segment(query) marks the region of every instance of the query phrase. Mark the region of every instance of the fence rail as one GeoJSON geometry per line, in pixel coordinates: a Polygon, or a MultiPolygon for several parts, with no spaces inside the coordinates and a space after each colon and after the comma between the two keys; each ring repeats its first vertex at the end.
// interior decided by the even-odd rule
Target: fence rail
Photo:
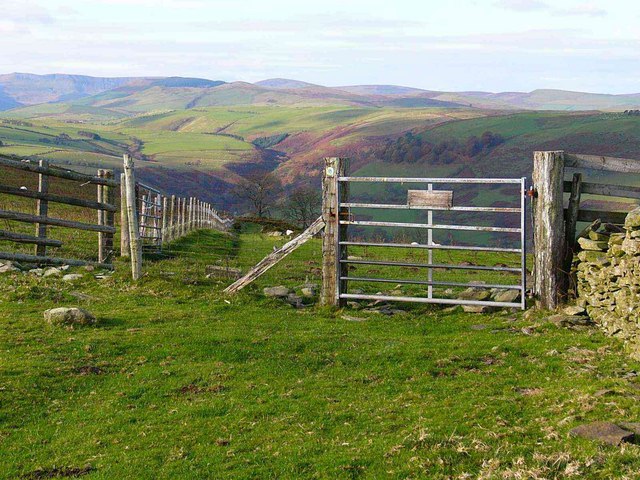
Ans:
{"type": "Polygon", "coordinates": [[[131,257],[132,276],[135,281],[142,276],[142,251],[161,252],[164,245],[171,241],[178,239],[197,229],[213,229],[226,232],[231,226],[234,220],[221,217],[211,204],[193,197],[186,198],[163,195],[158,189],[135,180],[134,162],[130,156],[124,154],[124,172],[121,178],[121,202],[123,206],[121,213],[122,219],[121,252],[131,257]]]}
{"type": "Polygon", "coordinates": [[[35,245],[34,255],[30,255],[11,252],[0,252],[0,259],[19,261],[48,265],[66,264],[71,265],[98,265],[113,269],[113,236],[116,231],[114,223],[114,214],[117,210],[114,199],[114,187],[119,187],[119,182],[113,180],[113,172],[106,170],[99,170],[95,176],[51,166],[47,160],[40,160],[37,165],[27,161],[0,155],[0,166],[32,173],[38,174],[38,190],[34,191],[0,184],[0,193],[23,198],[36,199],[36,214],[7,210],[0,210],[0,219],[32,224],[35,224],[35,236],[7,231],[0,231],[0,239],[15,243],[35,245]],[[98,262],[78,259],[66,259],[47,255],[47,248],[61,248],[64,242],[48,237],[48,226],[55,226],[73,229],[98,232],[98,262]],[[97,189],[97,197],[95,201],[64,195],[49,193],[49,177],[53,177],[96,185],[97,189]],[[70,220],[49,216],[49,202],[98,210],[98,220],[96,224],[70,220]]]}

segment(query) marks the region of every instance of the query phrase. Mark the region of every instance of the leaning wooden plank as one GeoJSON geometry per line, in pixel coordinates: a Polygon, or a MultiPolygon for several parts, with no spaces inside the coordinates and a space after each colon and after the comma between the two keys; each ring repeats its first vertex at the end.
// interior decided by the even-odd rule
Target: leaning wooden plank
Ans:
{"type": "Polygon", "coordinates": [[[255,266],[244,276],[226,288],[223,293],[236,293],[259,277],[281,260],[289,254],[305,243],[324,228],[326,222],[320,217],[315,221],[301,234],[277,250],[267,256],[255,266]]]}
{"type": "Polygon", "coordinates": [[[41,167],[35,164],[21,161],[2,155],[0,155],[0,166],[4,166],[46,175],[77,181],[103,185],[116,186],[120,185],[116,180],[110,179],[105,179],[95,176],[58,168],[50,167],[41,167]]]}
{"type": "Polygon", "coordinates": [[[407,205],[411,206],[432,207],[437,207],[447,209],[453,207],[453,191],[442,190],[438,191],[432,190],[408,190],[407,201],[407,205]]]}
{"type": "Polygon", "coordinates": [[[117,211],[117,207],[111,204],[98,202],[49,193],[44,194],[37,191],[25,190],[19,188],[0,185],[0,193],[3,193],[17,196],[42,200],[46,200],[50,202],[59,203],[82,207],[113,212],[117,211]]]}
{"type": "MultiPolygon", "coordinates": [[[[587,194],[634,199],[640,199],[640,187],[602,184],[585,182],[581,184],[581,191],[583,194],[587,194]]],[[[571,192],[572,183],[571,181],[564,181],[564,192],[571,192]]]]}
{"type": "Polygon", "coordinates": [[[58,265],[81,266],[90,265],[101,268],[110,269],[114,268],[112,264],[108,264],[91,261],[80,260],[76,259],[69,259],[54,257],[32,255],[12,253],[4,252],[0,252],[0,259],[18,262],[53,265],[58,265]]]}
{"type": "Polygon", "coordinates": [[[624,224],[628,212],[609,212],[593,210],[583,210],[581,209],[578,214],[578,221],[585,222],[592,222],[596,220],[600,220],[605,223],[610,223],[619,225],[624,224]]]}
{"type": "Polygon", "coordinates": [[[111,233],[115,233],[116,229],[113,227],[90,224],[42,216],[27,214],[11,211],[0,210],[0,219],[4,219],[28,223],[33,223],[51,225],[75,229],[111,233]]]}
{"type": "Polygon", "coordinates": [[[55,247],[62,247],[62,241],[52,239],[44,238],[2,230],[0,230],[0,240],[7,240],[18,243],[22,243],[42,245],[50,246],[55,247]]]}
{"type": "Polygon", "coordinates": [[[640,160],[619,158],[593,155],[575,154],[565,154],[565,167],[574,168],[580,168],[604,171],[610,171],[626,173],[640,173],[640,160]]]}

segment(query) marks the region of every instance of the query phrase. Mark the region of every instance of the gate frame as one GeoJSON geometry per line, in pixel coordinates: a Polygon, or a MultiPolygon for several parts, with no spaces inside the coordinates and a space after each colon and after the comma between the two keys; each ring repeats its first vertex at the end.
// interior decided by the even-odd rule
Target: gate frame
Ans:
{"type": "MultiPolygon", "coordinates": [[[[395,301],[437,304],[491,306],[526,309],[526,177],[515,179],[484,179],[387,177],[346,177],[349,160],[344,158],[333,157],[324,159],[323,182],[323,200],[322,217],[326,225],[323,238],[323,281],[321,299],[321,305],[343,307],[348,299],[395,301]],[[487,285],[486,289],[494,287],[519,290],[521,299],[518,303],[437,298],[433,298],[430,287],[428,297],[399,297],[380,295],[360,295],[346,293],[347,274],[343,274],[344,264],[364,262],[348,261],[347,245],[429,249],[429,254],[434,250],[494,251],[521,254],[520,268],[512,267],[508,271],[520,272],[520,283],[516,285],[487,285]],[[413,207],[406,205],[365,204],[348,202],[349,182],[426,183],[431,190],[433,184],[507,184],[520,185],[520,207],[475,207],[469,206],[447,207],[413,207]],[[470,246],[446,246],[434,245],[428,240],[427,245],[355,242],[344,241],[348,225],[391,226],[427,229],[428,234],[434,229],[452,229],[472,231],[488,231],[520,233],[520,248],[509,248],[470,246]],[[436,210],[471,211],[501,213],[520,213],[520,228],[433,224],[431,214],[427,224],[413,223],[351,221],[348,208],[365,208],[387,208],[425,210],[432,212],[436,210]]],[[[501,267],[447,265],[433,264],[431,254],[428,263],[418,265],[430,269],[443,267],[451,269],[501,270],[501,267]]],[[[429,287],[450,285],[451,282],[434,282],[429,274],[428,281],[407,281],[408,284],[423,284],[429,287]]],[[[452,283],[457,287],[484,287],[477,284],[452,283]]],[[[391,262],[376,262],[375,264],[397,265],[391,262]]],[[[391,283],[397,282],[389,279],[391,283]]]]}

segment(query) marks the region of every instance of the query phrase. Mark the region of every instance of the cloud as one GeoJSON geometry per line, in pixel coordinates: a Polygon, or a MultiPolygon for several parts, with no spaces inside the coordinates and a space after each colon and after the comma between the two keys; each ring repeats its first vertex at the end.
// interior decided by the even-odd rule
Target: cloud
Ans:
{"type": "Polygon", "coordinates": [[[555,13],[562,15],[569,16],[582,16],[601,17],[607,15],[607,11],[595,5],[591,4],[582,4],[577,6],[564,9],[556,9],[555,13]]]}
{"type": "Polygon", "coordinates": [[[8,0],[2,7],[2,20],[8,22],[23,24],[43,24],[52,23],[53,19],[48,10],[32,2],[28,1],[8,0]]]}
{"type": "Polygon", "coordinates": [[[551,7],[546,3],[539,0],[500,0],[496,2],[496,6],[502,8],[519,12],[524,12],[544,10],[547,10],[551,7]]]}

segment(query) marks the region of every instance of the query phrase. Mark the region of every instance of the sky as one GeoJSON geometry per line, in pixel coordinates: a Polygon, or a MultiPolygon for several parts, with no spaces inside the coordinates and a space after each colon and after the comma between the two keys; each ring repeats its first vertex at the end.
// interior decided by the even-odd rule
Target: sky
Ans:
{"type": "Polygon", "coordinates": [[[255,81],[276,77],[296,79],[329,86],[364,84],[395,84],[435,90],[531,91],[540,87],[606,93],[640,93],[640,0],[579,1],[573,0],[371,0],[240,0],[0,0],[0,72],[67,73],[101,76],[188,76],[230,81],[255,81]]]}

